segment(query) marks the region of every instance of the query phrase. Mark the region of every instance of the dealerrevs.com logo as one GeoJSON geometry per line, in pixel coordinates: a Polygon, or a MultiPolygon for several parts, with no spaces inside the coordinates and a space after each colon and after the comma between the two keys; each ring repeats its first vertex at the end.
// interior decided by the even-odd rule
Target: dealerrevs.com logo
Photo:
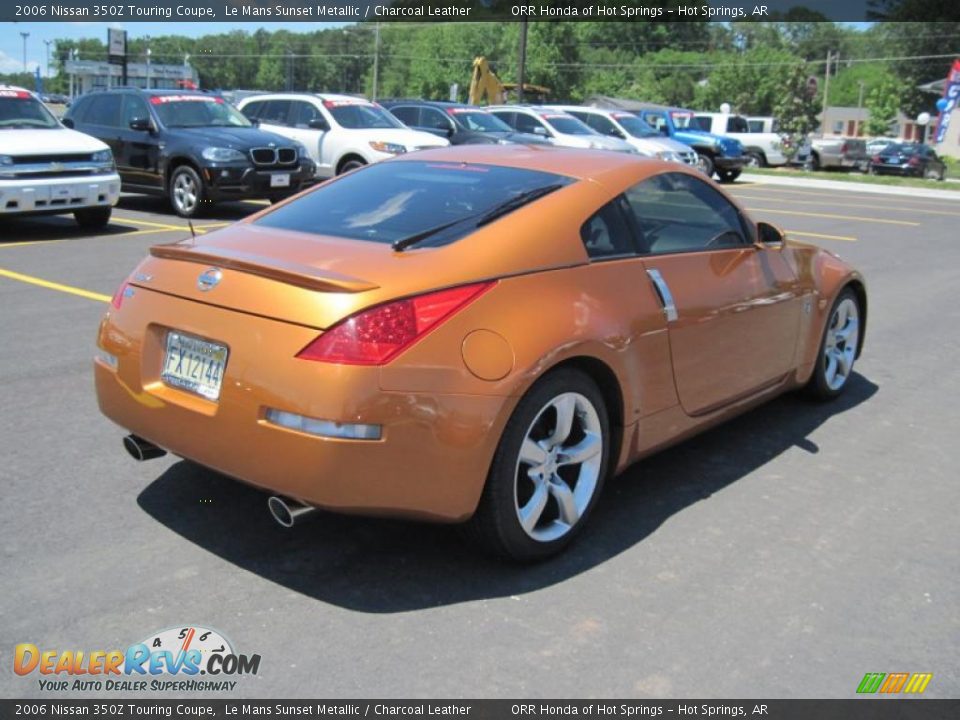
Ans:
{"type": "Polygon", "coordinates": [[[36,676],[40,691],[116,691],[120,692],[165,691],[232,691],[238,683],[235,677],[258,674],[261,658],[259,654],[237,654],[230,643],[219,631],[199,626],[173,627],[153,634],[142,641],[131,645],[125,650],[73,650],[41,649],[33,643],[16,644],[14,655],[14,672],[21,677],[36,676]]]}

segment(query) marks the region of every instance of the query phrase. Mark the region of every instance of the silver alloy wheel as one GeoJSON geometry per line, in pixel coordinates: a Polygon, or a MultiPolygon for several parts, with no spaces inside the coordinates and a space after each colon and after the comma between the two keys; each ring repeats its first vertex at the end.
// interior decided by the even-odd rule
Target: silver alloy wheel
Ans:
{"type": "Polygon", "coordinates": [[[188,172],[180,172],[175,177],[173,183],[173,200],[178,210],[185,214],[189,214],[193,212],[196,207],[198,199],[198,187],[193,177],[188,172]]]}
{"type": "Polygon", "coordinates": [[[836,307],[830,319],[825,338],[823,356],[825,381],[830,390],[837,391],[847,382],[852,371],[859,338],[859,311],[855,300],[846,296],[836,307]]]}
{"type": "Polygon", "coordinates": [[[539,542],[550,542],[564,536],[574,528],[590,504],[598,485],[602,463],[604,442],[602,426],[596,409],[590,400],[580,393],[568,392],[556,396],[540,410],[528,429],[522,444],[515,470],[514,503],[519,522],[528,536],[539,542]]]}

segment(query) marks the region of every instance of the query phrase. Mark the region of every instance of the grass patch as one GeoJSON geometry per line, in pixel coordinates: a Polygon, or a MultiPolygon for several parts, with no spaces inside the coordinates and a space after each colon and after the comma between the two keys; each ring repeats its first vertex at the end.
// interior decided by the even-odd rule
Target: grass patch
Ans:
{"type": "MultiPolygon", "coordinates": [[[[960,185],[955,183],[887,175],[878,176],[865,174],[854,171],[833,171],[829,170],[813,171],[806,171],[799,168],[749,168],[744,171],[752,174],[827,180],[878,185],[909,187],[954,191],[960,193],[960,185]]],[[[946,178],[960,178],[960,162],[945,157],[947,168],[946,178]]]]}

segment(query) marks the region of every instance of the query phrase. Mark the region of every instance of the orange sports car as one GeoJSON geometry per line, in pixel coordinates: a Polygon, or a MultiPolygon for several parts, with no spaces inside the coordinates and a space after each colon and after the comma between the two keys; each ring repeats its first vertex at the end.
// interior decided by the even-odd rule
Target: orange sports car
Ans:
{"type": "Polygon", "coordinates": [[[217,232],[152,249],[117,292],[100,325],[94,375],[101,412],[130,432],[123,444],[140,460],[170,452],[271,492],[270,510],[283,525],[314,509],[462,523],[480,543],[504,555],[529,561],[558,552],[582,529],[608,477],[648,454],[788,390],[801,387],[826,400],[844,391],[863,343],[867,304],[862,276],[829,252],[788,239],[774,226],[754,220],[722,190],[694,170],[618,153],[541,147],[468,145],[402,156],[346,174],[217,232]]]}

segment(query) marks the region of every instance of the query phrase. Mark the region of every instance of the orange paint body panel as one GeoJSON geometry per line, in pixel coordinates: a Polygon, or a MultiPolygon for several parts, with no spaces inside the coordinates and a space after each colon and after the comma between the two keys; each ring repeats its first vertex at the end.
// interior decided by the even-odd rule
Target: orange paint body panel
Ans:
{"type": "Polygon", "coordinates": [[[393,515],[451,522],[464,520],[475,512],[500,437],[521,397],[550,369],[571,363],[591,374],[609,401],[614,439],[611,466],[619,471],[639,458],[808,380],[832,302],[843,287],[863,280],[839,259],[816,248],[788,241],[781,249],[756,245],[669,255],[624,257],[591,262],[580,236],[581,225],[599,208],[636,183],[662,172],[689,173],[675,166],[615,153],[515,147],[460,146],[415,154],[389,162],[483,163],[557,173],[577,180],[446,245],[395,252],[390,245],[274,229],[253,223],[274,208],[174,248],[159,248],[136,268],[120,309],[110,308],[101,325],[97,345],[117,363],[95,362],[96,391],[103,413],[127,430],[163,448],[248,483],[310,504],[343,512],[393,515]],[[299,351],[355,313],[396,300],[480,281],[496,283],[383,365],[343,365],[297,358],[299,351]],[[161,380],[167,336],[172,330],[228,348],[219,399],[210,400],[161,380]],[[278,426],[267,418],[268,409],[339,423],[381,427],[379,440],[322,437],[278,426]],[[679,317],[670,323],[647,271],[657,269],[672,290],[679,317]],[[199,289],[197,277],[215,265],[223,278],[213,291],[199,289]]]}

